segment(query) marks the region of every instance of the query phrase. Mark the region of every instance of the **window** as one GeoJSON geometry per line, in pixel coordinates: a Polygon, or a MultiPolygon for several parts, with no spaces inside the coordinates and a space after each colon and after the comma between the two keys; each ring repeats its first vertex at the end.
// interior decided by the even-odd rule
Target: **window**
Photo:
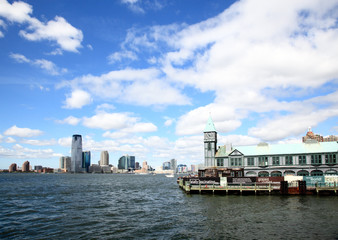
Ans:
{"type": "Polygon", "coordinates": [[[323,157],[319,154],[314,154],[316,155],[311,155],[311,164],[315,165],[319,165],[322,164],[322,160],[321,157],[323,157]]]}
{"type": "Polygon", "coordinates": [[[253,157],[249,157],[248,159],[247,157],[247,166],[254,166],[254,158],[253,157]]]}
{"type": "Polygon", "coordinates": [[[325,157],[325,163],[328,164],[336,164],[337,162],[336,158],[336,154],[326,154],[325,157]]]}
{"type": "Polygon", "coordinates": [[[231,158],[230,161],[230,166],[242,166],[242,158],[231,158]]]}
{"type": "Polygon", "coordinates": [[[280,165],[279,156],[275,156],[273,157],[272,158],[272,165],[280,165]]]}
{"type": "Polygon", "coordinates": [[[217,166],[224,166],[224,159],[217,159],[217,166]]]}
{"type": "Polygon", "coordinates": [[[292,156],[285,156],[285,165],[293,165],[293,160],[292,156]]]}
{"type": "Polygon", "coordinates": [[[258,158],[259,164],[259,166],[268,166],[268,157],[267,156],[263,156],[258,158]]]}
{"type": "Polygon", "coordinates": [[[208,146],[208,151],[211,151],[211,143],[209,141],[208,146]]]}
{"type": "Polygon", "coordinates": [[[300,155],[299,157],[298,155],[299,165],[306,165],[306,156],[304,155],[300,155]]]}

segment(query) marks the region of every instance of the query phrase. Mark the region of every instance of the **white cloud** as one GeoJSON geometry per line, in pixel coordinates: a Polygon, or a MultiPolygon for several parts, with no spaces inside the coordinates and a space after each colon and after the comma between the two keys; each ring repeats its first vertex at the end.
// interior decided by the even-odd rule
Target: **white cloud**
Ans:
{"type": "Polygon", "coordinates": [[[89,50],[93,50],[93,48],[91,44],[87,44],[87,47],[89,50]]]}
{"type": "Polygon", "coordinates": [[[21,23],[31,20],[29,15],[33,12],[32,7],[32,6],[26,3],[21,1],[17,2],[13,2],[13,4],[8,3],[6,0],[0,0],[0,16],[1,16],[7,19],[12,22],[16,22],[21,23]]]}
{"type": "Polygon", "coordinates": [[[120,62],[125,59],[129,59],[135,61],[133,60],[137,60],[138,57],[137,56],[134,52],[130,51],[123,51],[121,52],[117,52],[113,53],[107,57],[110,64],[112,64],[116,62],[120,62]]]}
{"type": "Polygon", "coordinates": [[[72,141],[72,137],[64,137],[66,138],[62,138],[58,139],[58,144],[61,146],[71,148],[72,141]]]}
{"type": "Polygon", "coordinates": [[[6,143],[13,143],[17,141],[15,139],[11,137],[7,137],[6,139],[6,143]]]}
{"type": "Polygon", "coordinates": [[[51,20],[46,23],[42,22],[35,18],[30,16],[32,14],[33,10],[32,6],[26,3],[19,1],[12,4],[9,3],[5,0],[0,0],[0,16],[4,18],[13,23],[28,24],[27,30],[20,30],[19,34],[26,39],[32,41],[48,40],[56,42],[62,50],[74,52],[78,52],[78,48],[82,48],[81,44],[83,37],[82,31],[74,27],[66,21],[63,17],[57,16],[52,20],[51,20]]]}
{"type": "Polygon", "coordinates": [[[19,63],[29,63],[32,61],[30,60],[24,56],[25,55],[15,53],[11,53],[9,56],[13,59],[19,63]]]}
{"type": "Polygon", "coordinates": [[[20,63],[29,63],[32,65],[38,66],[39,67],[47,72],[52,75],[59,75],[62,73],[68,72],[66,71],[68,70],[64,68],[62,69],[61,69],[58,67],[52,62],[48,60],[44,59],[39,59],[33,60],[29,59],[23,55],[21,54],[15,53],[11,53],[9,56],[17,62],[20,63]]]}
{"type": "Polygon", "coordinates": [[[15,125],[5,131],[4,134],[4,135],[8,136],[25,137],[32,137],[41,135],[44,133],[40,130],[27,128],[20,128],[15,125]]]}
{"type": "Polygon", "coordinates": [[[92,101],[91,95],[85,91],[81,90],[78,89],[73,91],[70,96],[66,97],[68,98],[66,99],[63,107],[68,109],[81,108],[86,105],[91,103],[92,101]]]}
{"type": "Polygon", "coordinates": [[[133,117],[131,117],[129,113],[113,113],[99,112],[99,113],[91,117],[84,117],[83,120],[83,125],[90,128],[98,128],[106,130],[115,129],[121,129],[126,127],[137,122],[137,118],[133,117]]]}
{"type": "Polygon", "coordinates": [[[107,111],[114,110],[115,108],[115,106],[111,104],[104,103],[104,104],[99,105],[96,107],[96,111],[98,112],[102,111],[106,111],[109,110],[107,111]]]}
{"type": "Polygon", "coordinates": [[[70,116],[62,120],[58,120],[55,122],[62,124],[69,124],[74,126],[78,124],[78,123],[82,120],[73,116],[70,116]]]}
{"type": "Polygon", "coordinates": [[[89,92],[94,96],[101,99],[115,99],[121,102],[145,106],[149,106],[154,105],[158,106],[169,105],[183,105],[192,104],[189,98],[180,92],[181,91],[160,78],[161,72],[152,68],[148,69],[127,69],[116,71],[112,71],[106,74],[103,74],[99,76],[88,75],[80,77],[68,82],[64,82],[58,87],[70,86],[76,89],[83,89],[89,92]]]}
{"type": "Polygon", "coordinates": [[[34,61],[33,64],[36,65],[45,70],[52,75],[59,75],[59,72],[56,65],[52,62],[44,59],[38,59],[34,61]]]}
{"type": "Polygon", "coordinates": [[[48,140],[44,140],[28,139],[22,139],[24,140],[20,141],[21,143],[37,146],[49,146],[54,145],[58,142],[54,139],[48,140]]]}
{"type": "Polygon", "coordinates": [[[0,145],[0,156],[2,157],[20,159],[33,159],[37,158],[42,159],[57,157],[60,157],[60,154],[54,153],[55,152],[51,149],[34,149],[26,148],[18,144],[16,144],[11,147],[13,148],[4,148],[0,145]]]}
{"type": "Polygon", "coordinates": [[[164,125],[164,126],[168,127],[172,125],[176,120],[174,118],[164,117],[165,120],[164,125]]]}
{"type": "Polygon", "coordinates": [[[145,12],[143,8],[139,5],[140,1],[138,0],[121,0],[122,3],[127,5],[130,10],[136,13],[143,13],[145,12]]]}

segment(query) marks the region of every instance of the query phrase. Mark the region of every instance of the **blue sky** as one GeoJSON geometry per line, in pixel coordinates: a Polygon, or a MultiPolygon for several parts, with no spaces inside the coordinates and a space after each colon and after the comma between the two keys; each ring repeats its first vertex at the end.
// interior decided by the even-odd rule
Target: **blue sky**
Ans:
{"type": "Polygon", "coordinates": [[[210,113],[219,134],[218,144],[251,145],[263,141],[274,143],[299,142],[310,126],[314,132],[325,136],[337,135],[338,127],[338,40],[338,1],[204,1],[194,0],[181,1],[109,0],[95,1],[74,1],[56,0],[14,1],[0,0],[0,102],[1,110],[0,133],[0,168],[4,169],[14,162],[20,165],[28,159],[32,165],[58,167],[60,156],[70,155],[71,138],[72,134],[82,134],[84,149],[92,151],[92,163],[98,162],[101,150],[109,150],[110,163],[116,166],[118,158],[124,154],[135,155],[138,162],[146,161],[155,168],[172,158],[189,165],[203,163],[203,130],[210,113]]]}

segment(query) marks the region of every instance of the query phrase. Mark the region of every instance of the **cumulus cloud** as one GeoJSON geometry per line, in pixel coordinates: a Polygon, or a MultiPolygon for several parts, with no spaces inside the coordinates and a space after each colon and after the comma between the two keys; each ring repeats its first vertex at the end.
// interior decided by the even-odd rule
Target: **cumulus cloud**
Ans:
{"type": "Polygon", "coordinates": [[[0,157],[10,158],[19,159],[37,159],[35,158],[43,159],[56,157],[60,157],[61,155],[56,153],[51,149],[34,149],[26,148],[19,144],[16,144],[11,147],[13,148],[5,148],[1,146],[0,147],[0,157]]]}
{"type": "Polygon", "coordinates": [[[22,139],[24,140],[20,141],[21,143],[37,146],[49,146],[54,145],[58,142],[54,139],[48,140],[44,140],[28,139],[22,139]]]}
{"type": "Polygon", "coordinates": [[[41,135],[44,133],[40,130],[27,128],[20,128],[15,125],[5,131],[4,134],[4,135],[8,136],[25,137],[32,137],[41,135]]]}
{"type": "Polygon", "coordinates": [[[26,39],[32,41],[37,41],[46,40],[56,42],[62,50],[74,52],[78,52],[78,49],[82,47],[81,43],[83,38],[82,31],[74,27],[66,21],[63,17],[57,16],[52,20],[45,23],[40,21],[32,16],[33,10],[32,6],[24,2],[20,1],[13,2],[12,4],[8,3],[7,0],[0,0],[0,16],[13,23],[26,24],[29,26],[24,30],[20,30],[19,34],[26,39]]]}
{"type": "MultiPolygon", "coordinates": [[[[139,118],[135,117],[130,113],[109,113],[102,111],[91,117],[83,117],[83,125],[90,128],[97,128],[105,130],[120,130],[125,136],[125,133],[133,133],[152,132],[157,131],[157,127],[153,123],[141,122],[139,118]]],[[[119,134],[116,133],[105,132],[104,137],[113,137],[119,134]]]]}
{"type": "Polygon", "coordinates": [[[91,95],[85,91],[81,90],[78,89],[73,91],[70,96],[68,96],[64,103],[64,105],[63,107],[68,109],[81,108],[86,105],[91,103],[92,101],[91,95]]]}
{"type": "Polygon", "coordinates": [[[113,71],[99,76],[87,75],[73,79],[73,80],[65,82],[59,85],[59,87],[70,86],[76,89],[83,89],[89,92],[94,96],[101,99],[115,99],[120,102],[145,106],[151,106],[184,105],[191,104],[191,99],[181,93],[181,91],[167,82],[160,79],[161,72],[153,68],[147,69],[128,69],[113,71]]]}

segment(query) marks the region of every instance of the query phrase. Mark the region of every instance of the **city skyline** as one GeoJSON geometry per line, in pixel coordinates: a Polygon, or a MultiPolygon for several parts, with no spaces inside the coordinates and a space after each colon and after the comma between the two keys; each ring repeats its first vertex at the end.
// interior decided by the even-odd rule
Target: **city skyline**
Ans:
{"type": "Polygon", "coordinates": [[[108,151],[110,160],[115,165],[120,156],[127,155],[136,156],[139,162],[147,161],[149,165],[156,167],[173,158],[182,163],[189,165],[203,163],[203,130],[210,115],[218,132],[218,145],[254,145],[260,142],[279,143],[300,142],[310,126],[314,133],[324,136],[338,135],[338,69],[338,52],[337,1],[258,1],[162,1],[123,0],[110,2],[82,1],[66,1],[48,2],[40,0],[14,1],[0,0],[0,80],[1,102],[0,145],[0,169],[6,169],[14,162],[20,166],[27,160],[32,166],[40,165],[58,168],[60,156],[71,156],[72,134],[82,135],[83,151],[91,151],[92,163],[100,159],[101,151],[108,151]]]}

